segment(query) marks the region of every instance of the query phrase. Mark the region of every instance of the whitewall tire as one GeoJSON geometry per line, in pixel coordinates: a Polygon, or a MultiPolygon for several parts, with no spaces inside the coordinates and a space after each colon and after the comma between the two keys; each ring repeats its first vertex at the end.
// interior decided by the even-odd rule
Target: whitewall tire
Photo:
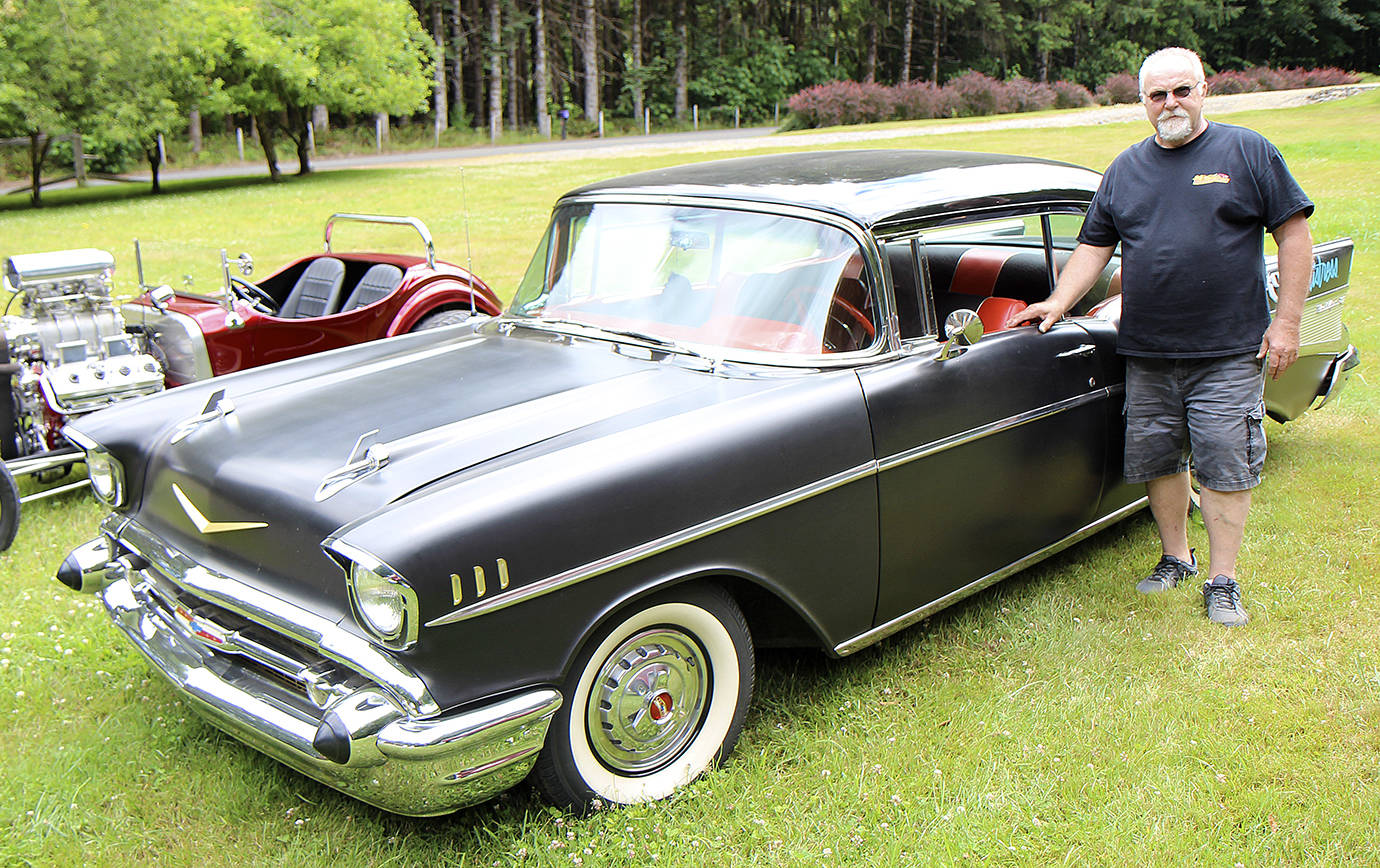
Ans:
{"type": "Polygon", "coordinates": [[[566,680],[563,705],[548,731],[546,747],[537,765],[537,781],[548,797],[567,807],[584,808],[597,799],[606,804],[627,804],[665,798],[729,755],[738,738],[752,694],[754,675],[753,646],[742,613],[732,599],[719,588],[705,586],[680,590],[654,598],[623,614],[614,626],[584,650],[566,680]]]}

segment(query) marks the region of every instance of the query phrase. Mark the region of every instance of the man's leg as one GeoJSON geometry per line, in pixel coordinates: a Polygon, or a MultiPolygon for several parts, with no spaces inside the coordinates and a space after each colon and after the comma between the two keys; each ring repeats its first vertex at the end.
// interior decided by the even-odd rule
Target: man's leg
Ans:
{"type": "Polygon", "coordinates": [[[1205,366],[1188,399],[1188,423],[1202,495],[1201,505],[1210,545],[1210,579],[1202,589],[1207,618],[1225,626],[1242,626],[1250,619],[1241,604],[1241,591],[1235,579],[1237,556],[1241,547],[1251,500],[1250,491],[1259,481],[1266,450],[1263,422],[1264,408],[1262,399],[1263,377],[1259,360],[1249,353],[1214,361],[1205,366]]]}
{"type": "Polygon", "coordinates": [[[1149,503],[1161,538],[1162,555],[1152,572],[1137,582],[1136,588],[1140,593],[1154,594],[1171,589],[1198,572],[1186,535],[1186,521],[1190,492],[1185,447],[1187,432],[1184,403],[1180,392],[1175,360],[1128,358],[1126,379],[1126,441],[1123,473],[1129,482],[1145,482],[1149,503]]]}
{"type": "MultiPolygon", "coordinates": [[[[1163,553],[1186,563],[1192,563],[1192,556],[1188,545],[1186,524],[1190,498],[1190,482],[1188,473],[1177,473],[1150,480],[1146,484],[1150,508],[1157,525],[1163,553]]],[[[1240,538],[1239,534],[1237,540],[1239,548],[1240,538]]]]}
{"type": "Polygon", "coordinates": [[[1235,580],[1237,556],[1242,544],[1245,526],[1251,501],[1251,489],[1225,492],[1202,488],[1201,493],[1201,508],[1209,539],[1209,570],[1206,575],[1213,577],[1221,575],[1235,580]]]}

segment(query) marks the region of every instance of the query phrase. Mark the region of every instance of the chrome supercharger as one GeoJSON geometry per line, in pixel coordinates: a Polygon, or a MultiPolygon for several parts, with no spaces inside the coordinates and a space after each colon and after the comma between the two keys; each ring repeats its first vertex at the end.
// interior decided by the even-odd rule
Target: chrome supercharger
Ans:
{"type": "Polygon", "coordinates": [[[2,276],[9,295],[0,324],[0,369],[5,375],[0,387],[0,455],[5,459],[0,479],[0,551],[9,546],[18,527],[20,504],[87,485],[83,479],[20,498],[14,477],[35,476],[44,481],[63,477],[83,454],[65,441],[61,431],[67,420],[122,400],[158,392],[164,388],[164,368],[148,351],[142,335],[129,331],[112,295],[115,258],[107,251],[88,248],[9,256],[2,276]]]}

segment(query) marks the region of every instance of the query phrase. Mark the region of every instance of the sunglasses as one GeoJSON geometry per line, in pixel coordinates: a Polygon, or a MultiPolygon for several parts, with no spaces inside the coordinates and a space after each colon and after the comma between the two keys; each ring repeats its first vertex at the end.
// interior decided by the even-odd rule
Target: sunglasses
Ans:
{"type": "Polygon", "coordinates": [[[1175,88],[1171,91],[1160,90],[1152,91],[1144,96],[1151,103],[1156,104],[1163,103],[1166,99],[1169,93],[1173,94],[1177,100],[1182,100],[1188,97],[1198,85],[1196,83],[1192,85],[1183,85],[1175,88]]]}

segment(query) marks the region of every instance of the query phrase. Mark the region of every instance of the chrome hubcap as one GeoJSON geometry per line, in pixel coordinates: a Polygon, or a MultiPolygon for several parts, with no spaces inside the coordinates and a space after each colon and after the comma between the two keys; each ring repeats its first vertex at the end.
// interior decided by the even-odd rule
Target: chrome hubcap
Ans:
{"type": "Polygon", "coordinates": [[[697,732],[707,700],[710,674],[699,645],[687,635],[674,629],[658,628],[633,635],[610,654],[593,680],[587,716],[590,745],[600,760],[614,770],[632,774],[652,772],[679,754],[697,732]]]}

